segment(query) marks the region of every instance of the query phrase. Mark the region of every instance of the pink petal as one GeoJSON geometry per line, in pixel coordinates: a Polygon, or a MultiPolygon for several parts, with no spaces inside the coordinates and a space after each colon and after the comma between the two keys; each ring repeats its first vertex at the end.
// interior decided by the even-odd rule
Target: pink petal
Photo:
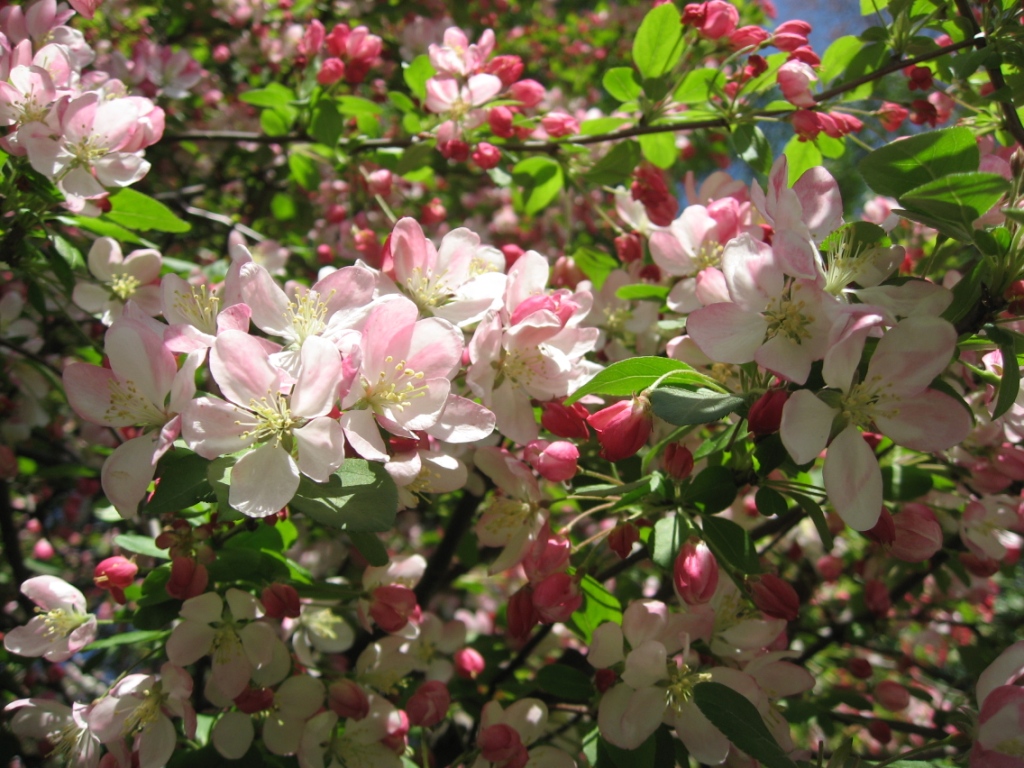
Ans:
{"type": "Polygon", "coordinates": [[[1004,650],[979,676],[976,687],[976,697],[979,707],[983,709],[985,700],[995,688],[1013,683],[1024,673],[1024,639],[1011,645],[1004,650]]]}
{"type": "Polygon", "coordinates": [[[623,749],[632,750],[640,746],[660,725],[666,708],[665,689],[653,686],[635,690],[623,682],[603,695],[599,706],[598,721],[601,734],[608,742],[623,749]]]}
{"type": "Polygon", "coordinates": [[[780,436],[784,445],[796,464],[801,465],[814,460],[825,448],[836,412],[822,401],[809,390],[797,390],[784,405],[780,430],[780,436]]]}
{"type": "Polygon", "coordinates": [[[122,443],[106,460],[101,471],[101,483],[105,494],[122,518],[131,519],[137,516],[139,506],[146,494],[155,473],[157,433],[152,432],[122,443]]]}
{"type": "Polygon", "coordinates": [[[240,273],[242,282],[241,289],[245,304],[249,306],[252,313],[251,318],[253,323],[262,330],[273,335],[286,337],[291,335],[292,327],[289,299],[266,269],[261,265],[251,262],[243,266],[240,273]]]}
{"type": "Polygon", "coordinates": [[[177,372],[177,365],[173,354],[164,347],[161,336],[142,324],[131,320],[123,319],[114,323],[106,333],[104,347],[110,361],[110,367],[121,380],[133,383],[143,399],[162,409],[177,372]]]}
{"type": "Polygon", "coordinates": [[[258,426],[258,422],[250,412],[214,397],[200,397],[190,402],[182,413],[181,427],[183,436],[190,449],[207,459],[212,459],[239,451],[252,444],[253,438],[244,434],[258,426]]]}
{"type": "Polygon", "coordinates": [[[246,406],[277,393],[281,385],[282,373],[270,364],[268,354],[262,345],[253,337],[240,331],[224,331],[217,337],[210,355],[210,369],[221,390],[228,399],[239,405],[246,406]]]}
{"type": "Polygon", "coordinates": [[[769,324],[759,312],[745,310],[736,304],[724,302],[707,306],[692,312],[687,319],[687,332],[703,353],[714,361],[740,364],[752,361],[763,342],[769,324]]]}
{"type": "Polygon", "coordinates": [[[300,472],[318,482],[327,482],[331,476],[340,466],[344,458],[344,434],[341,424],[333,419],[322,417],[314,420],[292,432],[298,451],[298,468],[300,472]]]}
{"type": "Polygon", "coordinates": [[[290,408],[293,415],[308,418],[314,418],[328,413],[337,399],[342,371],[342,366],[340,354],[336,347],[328,341],[320,337],[312,336],[303,341],[300,354],[301,362],[300,370],[290,398],[290,408]]]}
{"type": "Polygon", "coordinates": [[[834,439],[828,449],[823,469],[824,484],[830,501],[837,512],[847,525],[858,531],[869,530],[877,523],[883,501],[881,472],[874,453],[855,426],[849,426],[834,439]]]}
{"type": "Polygon", "coordinates": [[[956,343],[957,332],[948,321],[936,317],[914,316],[903,320],[882,337],[869,364],[867,375],[867,381],[878,375],[896,396],[911,397],[924,391],[935,377],[944,371],[951,359],[956,343]]]}
{"type": "Polygon", "coordinates": [[[874,414],[875,421],[881,432],[900,445],[924,452],[941,452],[961,443],[972,430],[971,416],[964,407],[951,397],[936,390],[929,389],[912,397],[898,402],[884,412],[877,410],[874,414]]]}

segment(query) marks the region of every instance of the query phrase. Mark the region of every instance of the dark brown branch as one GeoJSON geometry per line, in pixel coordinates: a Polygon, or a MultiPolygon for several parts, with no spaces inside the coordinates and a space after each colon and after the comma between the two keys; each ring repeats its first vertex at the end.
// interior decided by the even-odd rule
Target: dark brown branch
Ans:
{"type": "MultiPolygon", "coordinates": [[[[999,99],[1004,117],[1006,128],[1021,146],[1024,146],[1024,126],[1011,99],[999,99]]],[[[966,0],[955,0],[956,7],[961,17],[965,19],[972,31],[974,37],[969,42],[979,50],[988,46],[987,36],[979,26],[971,9],[966,0]]],[[[1002,90],[1007,86],[1002,74],[1001,63],[997,63],[994,67],[986,64],[985,69],[993,86],[997,92],[1002,90]]]]}
{"type": "Polygon", "coordinates": [[[450,517],[442,540],[430,558],[423,575],[414,591],[419,605],[425,609],[432,596],[444,583],[452,560],[459,544],[469,527],[481,499],[465,491],[450,517]]]}
{"type": "Polygon", "coordinates": [[[841,723],[866,726],[875,721],[884,723],[889,726],[891,730],[901,732],[918,735],[931,739],[942,739],[948,737],[949,733],[940,728],[917,725],[913,723],[878,717],[867,717],[853,714],[838,712],[830,712],[829,717],[841,723]]]}

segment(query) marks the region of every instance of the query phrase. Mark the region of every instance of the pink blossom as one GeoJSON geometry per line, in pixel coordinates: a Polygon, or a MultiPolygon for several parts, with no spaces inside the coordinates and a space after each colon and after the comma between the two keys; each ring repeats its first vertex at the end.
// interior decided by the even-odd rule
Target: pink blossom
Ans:
{"type": "Polygon", "coordinates": [[[471,647],[466,647],[456,651],[453,657],[455,674],[464,679],[474,679],[485,670],[486,663],[483,657],[478,651],[471,647]]]}
{"type": "Polygon", "coordinates": [[[572,614],[580,608],[583,599],[583,595],[579,582],[566,572],[550,574],[533,587],[533,604],[542,623],[551,623],[568,621],[572,614]]]}
{"type": "Polygon", "coordinates": [[[482,33],[477,43],[470,43],[465,33],[456,27],[450,27],[444,32],[443,45],[430,44],[429,49],[430,62],[438,72],[455,77],[466,77],[481,71],[494,48],[495,42],[494,32],[488,28],[482,33]]]}
{"type": "Polygon", "coordinates": [[[534,440],[526,446],[524,454],[526,461],[545,479],[555,482],[561,482],[569,480],[576,475],[579,452],[573,443],[565,441],[534,440]]]}
{"type": "Polygon", "coordinates": [[[799,599],[793,587],[787,582],[772,574],[764,574],[752,578],[749,585],[752,600],[758,608],[768,616],[789,621],[793,621],[798,617],[800,605],[799,599]]]}
{"type": "Polygon", "coordinates": [[[52,699],[19,699],[7,704],[3,711],[10,713],[9,725],[14,734],[20,737],[34,739],[51,747],[54,753],[66,756],[70,765],[80,768],[95,768],[99,765],[101,748],[100,742],[90,728],[86,719],[90,706],[76,703],[70,708],[52,699]]]}
{"type": "Polygon", "coordinates": [[[124,257],[120,246],[113,238],[103,237],[94,241],[87,258],[89,270],[101,285],[83,281],[76,283],[71,299],[89,313],[99,316],[105,325],[111,325],[122,313],[126,302],[132,300],[146,315],[153,316],[160,314],[162,308],[158,283],[162,266],[162,255],[154,249],[138,249],[124,257]]]}
{"type": "Polygon", "coordinates": [[[910,694],[906,687],[894,681],[888,680],[880,681],[875,687],[874,692],[875,701],[881,706],[890,711],[897,712],[905,709],[909,706],[910,700],[910,694]]]}
{"type": "Polygon", "coordinates": [[[627,400],[620,401],[593,414],[586,420],[597,433],[601,448],[601,457],[613,462],[620,461],[636,454],[649,438],[653,424],[653,416],[648,399],[642,395],[627,400]]]}
{"type": "Polygon", "coordinates": [[[800,20],[788,20],[777,26],[772,35],[772,44],[780,50],[789,52],[808,44],[808,36],[813,28],[808,22],[800,20]]]}
{"type": "Polygon", "coordinates": [[[894,556],[908,562],[922,562],[930,558],[942,548],[943,542],[942,530],[932,510],[924,504],[916,503],[907,503],[898,514],[894,516],[895,538],[889,552],[894,556]]]}
{"type": "Polygon", "coordinates": [[[23,656],[36,657],[41,656],[52,662],[64,662],[95,639],[97,632],[97,621],[95,616],[87,613],[85,597],[79,590],[59,578],[52,576],[37,576],[23,582],[20,591],[38,606],[38,615],[32,618],[27,625],[13,628],[4,636],[4,646],[7,651],[23,656]]]}
{"type": "Polygon", "coordinates": [[[541,125],[551,138],[558,138],[573,135],[579,132],[579,124],[577,120],[564,112],[555,111],[545,115],[541,120],[541,125]]]}
{"type": "Polygon", "coordinates": [[[798,60],[789,60],[778,70],[777,77],[779,86],[785,99],[796,106],[809,108],[815,106],[816,102],[810,91],[810,84],[818,80],[817,75],[809,64],[798,60]]]}
{"type": "Polygon", "coordinates": [[[415,726],[432,727],[443,721],[451,704],[451,697],[447,687],[439,681],[426,681],[420,685],[410,698],[406,704],[406,710],[411,724],[415,726]]]}

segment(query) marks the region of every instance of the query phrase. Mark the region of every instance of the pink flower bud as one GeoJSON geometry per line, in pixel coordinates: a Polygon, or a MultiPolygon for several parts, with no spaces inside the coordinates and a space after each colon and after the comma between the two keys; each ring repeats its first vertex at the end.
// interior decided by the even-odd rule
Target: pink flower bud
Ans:
{"type": "Polygon", "coordinates": [[[877,114],[884,129],[891,132],[897,131],[905,119],[906,120],[910,111],[901,105],[889,102],[883,102],[881,107],[876,114],[877,114]]]}
{"type": "Polygon", "coordinates": [[[581,403],[575,403],[569,407],[555,401],[543,403],[543,411],[541,422],[544,429],[560,437],[587,440],[591,437],[586,423],[589,415],[587,410],[581,403]]]}
{"type": "Polygon", "coordinates": [[[893,681],[886,680],[881,682],[875,687],[874,694],[875,701],[884,708],[894,712],[901,711],[909,706],[910,700],[910,695],[908,690],[902,685],[893,681]]]}
{"type": "Polygon", "coordinates": [[[842,560],[834,555],[825,555],[817,560],[816,567],[822,579],[828,583],[833,583],[842,575],[844,568],[842,560]]]}
{"type": "Polygon", "coordinates": [[[206,567],[195,560],[187,557],[174,557],[172,561],[171,576],[166,585],[167,594],[175,599],[186,600],[201,594],[205,591],[209,581],[209,576],[206,567]]]}
{"type": "Polygon", "coordinates": [[[392,633],[401,630],[409,621],[418,622],[420,615],[420,611],[415,594],[410,588],[396,584],[377,586],[373,591],[369,611],[370,615],[378,626],[386,632],[392,633]]]}
{"type": "Polygon", "coordinates": [[[513,113],[507,106],[498,106],[489,110],[488,115],[488,123],[491,130],[494,135],[502,138],[508,138],[512,137],[514,133],[513,126],[513,113]]]}
{"type": "Polygon", "coordinates": [[[496,76],[501,80],[503,88],[508,88],[521,77],[524,67],[523,61],[519,56],[513,55],[502,55],[494,57],[485,64],[482,71],[487,74],[491,74],[496,76]]]}
{"type": "Polygon", "coordinates": [[[634,456],[647,441],[653,426],[653,417],[651,413],[649,400],[641,395],[611,405],[589,416],[587,422],[598,434],[598,440],[601,445],[600,456],[609,461],[615,462],[634,456]]]}
{"type": "Polygon", "coordinates": [[[809,46],[801,46],[790,52],[789,51],[788,61],[793,62],[801,62],[813,68],[821,66],[821,60],[817,53],[809,46]]]}
{"type": "Polygon", "coordinates": [[[369,712],[370,706],[367,694],[358,684],[351,680],[342,678],[331,684],[328,690],[328,707],[341,718],[351,718],[355,720],[362,720],[369,712]]]}
{"type": "Polygon", "coordinates": [[[729,43],[730,47],[736,50],[753,46],[759,46],[767,40],[770,36],[768,32],[759,26],[753,25],[748,25],[737,29],[729,35],[729,43]]]}
{"type": "Polygon", "coordinates": [[[811,66],[801,61],[788,61],[778,70],[777,77],[778,84],[784,97],[791,103],[800,107],[813,107],[816,103],[810,91],[810,84],[818,79],[811,66]]]}
{"type": "Polygon", "coordinates": [[[873,673],[873,668],[870,662],[866,659],[859,657],[852,657],[847,663],[847,668],[853,676],[859,679],[869,679],[873,673]]]}
{"type": "Polygon", "coordinates": [[[780,389],[770,389],[751,405],[748,414],[748,423],[751,431],[756,437],[761,437],[776,433],[780,427],[783,409],[790,396],[788,391],[780,389]]]}
{"type": "Polygon", "coordinates": [[[865,584],[864,593],[865,604],[868,609],[877,616],[885,616],[891,608],[891,601],[888,590],[882,581],[875,579],[871,579],[865,584]]]}
{"type": "Polygon", "coordinates": [[[301,610],[299,595],[295,588],[289,585],[274,583],[263,589],[261,598],[266,614],[272,618],[279,619],[286,617],[291,618],[299,617],[301,610]]]}
{"type": "Polygon", "coordinates": [[[408,715],[410,723],[415,726],[431,727],[443,721],[451,702],[450,694],[447,688],[442,682],[433,680],[424,682],[408,700],[405,709],[408,715]]]}
{"type": "Polygon", "coordinates": [[[442,156],[456,162],[464,162],[469,158],[470,148],[468,143],[460,139],[454,139],[444,142],[438,142],[437,147],[442,156]]]}
{"type": "Polygon", "coordinates": [[[516,640],[524,640],[529,634],[533,628],[541,620],[533,603],[533,591],[531,585],[526,585],[511,596],[508,603],[506,617],[510,636],[516,640]]]}
{"type": "Polygon", "coordinates": [[[599,693],[604,693],[616,684],[618,677],[614,670],[610,669],[597,669],[595,677],[595,686],[599,693]]]}
{"type": "Polygon", "coordinates": [[[299,52],[308,58],[315,57],[319,52],[323,46],[326,34],[326,31],[322,23],[318,20],[314,19],[306,29],[300,42],[298,48],[299,52]]]}
{"type": "Polygon", "coordinates": [[[799,20],[791,20],[782,23],[777,27],[772,36],[772,44],[782,51],[791,52],[800,47],[808,45],[808,36],[812,30],[812,26],[807,22],[799,20]]]}
{"type": "Polygon", "coordinates": [[[424,225],[434,225],[445,221],[447,215],[447,211],[440,199],[435,197],[421,207],[420,216],[420,222],[424,225]]]}
{"type": "Polygon", "coordinates": [[[894,541],[889,552],[896,558],[909,562],[922,562],[930,558],[943,547],[942,529],[930,508],[921,503],[909,503],[904,505],[902,511],[893,517],[895,533],[894,541]]]}
{"type": "Polygon", "coordinates": [[[343,61],[337,58],[327,58],[321,63],[321,67],[316,77],[318,84],[325,86],[329,86],[341,80],[345,74],[345,65],[343,61]]]}
{"type": "Polygon", "coordinates": [[[666,473],[676,480],[684,480],[692,473],[694,466],[694,457],[689,448],[679,443],[671,443],[664,449],[663,464],[666,473]]]}
{"type": "Polygon", "coordinates": [[[398,755],[403,754],[407,746],[407,736],[410,726],[410,720],[405,710],[394,710],[388,716],[385,722],[387,730],[387,735],[379,741],[398,755]]]}
{"type": "Polygon", "coordinates": [[[708,0],[701,4],[689,4],[685,7],[681,21],[685,25],[694,26],[704,38],[717,39],[730,36],[736,29],[739,19],[738,10],[730,3],[720,0],[708,0]]]}
{"type": "Polygon", "coordinates": [[[545,96],[546,92],[544,86],[532,79],[526,79],[513,83],[510,87],[510,94],[511,98],[522,103],[524,107],[529,108],[536,107],[545,96]]]}
{"type": "Polygon", "coordinates": [[[480,731],[477,738],[477,745],[481,750],[481,755],[485,760],[495,763],[505,763],[516,757],[519,752],[525,749],[518,732],[507,724],[499,723],[485,728],[480,731]]]}
{"type": "Polygon", "coordinates": [[[627,522],[619,525],[614,528],[609,535],[607,540],[610,548],[618,555],[620,559],[625,559],[631,553],[633,545],[639,540],[639,532],[636,526],[632,523],[627,522]]]}
{"type": "Polygon", "coordinates": [[[495,146],[487,142],[480,142],[472,154],[472,159],[477,166],[484,170],[488,170],[497,166],[501,159],[501,151],[495,146]]]}
{"type": "Polygon", "coordinates": [[[577,120],[566,113],[557,111],[545,115],[541,120],[541,124],[545,131],[553,138],[558,138],[575,134],[579,132],[579,124],[577,120]]]}
{"type": "Polygon", "coordinates": [[[933,87],[933,76],[931,70],[927,67],[915,65],[906,68],[903,70],[908,79],[908,86],[910,90],[930,91],[933,87]]]}
{"type": "Polygon", "coordinates": [[[525,252],[522,248],[514,244],[507,244],[500,246],[500,248],[506,260],[506,271],[512,267],[515,263],[525,252]]]}
{"type": "Polygon", "coordinates": [[[37,560],[45,561],[53,558],[55,554],[55,550],[51,542],[45,538],[41,538],[34,543],[33,550],[33,555],[37,560]]]}
{"type": "Polygon", "coordinates": [[[571,551],[570,542],[564,537],[553,534],[548,524],[545,523],[536,540],[528,550],[521,563],[528,578],[532,584],[542,581],[551,574],[563,571],[568,567],[571,551]]]}
{"type": "Polygon", "coordinates": [[[872,720],[868,725],[868,731],[875,740],[882,744],[886,744],[890,742],[892,738],[892,730],[888,723],[882,720],[872,720]]]}
{"type": "Polygon", "coordinates": [[[1000,561],[983,557],[971,552],[962,552],[959,556],[960,562],[969,573],[980,578],[989,578],[999,571],[1000,567],[1000,561]]]}
{"type": "Polygon", "coordinates": [[[368,190],[371,194],[385,197],[391,194],[393,182],[393,177],[391,171],[384,169],[378,169],[368,174],[366,181],[368,190]]]}
{"type": "Polygon", "coordinates": [[[661,170],[653,166],[643,164],[636,169],[631,187],[631,198],[642,203],[651,222],[659,226],[669,226],[674,219],[678,210],[678,201],[668,187],[661,170]]]}
{"type": "Polygon", "coordinates": [[[674,563],[673,580],[676,593],[687,605],[697,605],[709,602],[714,594],[719,580],[719,569],[716,559],[704,542],[697,539],[691,539],[682,546],[674,563]]]}
{"type": "Polygon", "coordinates": [[[893,517],[887,508],[883,507],[878,521],[874,527],[862,533],[870,540],[884,547],[888,547],[892,545],[895,540],[896,534],[895,523],[893,517]]]}
{"type": "Polygon", "coordinates": [[[751,579],[749,585],[750,593],[753,601],[757,607],[769,617],[793,621],[798,617],[800,605],[798,597],[793,587],[787,582],[772,574],[764,574],[751,579]]]}
{"type": "Polygon", "coordinates": [[[455,652],[453,658],[455,673],[460,677],[464,679],[474,679],[484,670],[486,665],[483,656],[477,651],[470,647],[465,647],[455,652]]]}
{"type": "Polygon", "coordinates": [[[533,604],[542,623],[566,622],[572,614],[581,607],[583,596],[579,583],[567,573],[562,572],[549,575],[534,587],[533,598],[533,604]]]}
{"type": "Polygon", "coordinates": [[[94,582],[100,589],[108,589],[116,602],[123,605],[126,601],[123,590],[132,584],[138,571],[138,567],[134,561],[121,556],[113,556],[100,562],[94,569],[94,582]]]}
{"type": "Polygon", "coordinates": [[[566,441],[560,441],[550,442],[546,440],[534,440],[527,445],[524,452],[524,458],[543,478],[555,482],[561,482],[569,480],[576,475],[579,452],[574,444],[566,441]]]}

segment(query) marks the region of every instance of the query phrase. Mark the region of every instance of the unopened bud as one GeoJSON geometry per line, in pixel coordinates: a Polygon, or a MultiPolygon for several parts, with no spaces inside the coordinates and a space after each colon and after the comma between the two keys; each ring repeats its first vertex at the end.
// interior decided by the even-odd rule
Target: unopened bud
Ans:
{"type": "Polygon", "coordinates": [[[286,618],[297,618],[300,614],[301,607],[298,593],[295,588],[289,585],[274,583],[265,588],[260,595],[266,615],[277,619],[286,618]]]}
{"type": "Polygon", "coordinates": [[[772,574],[764,574],[751,580],[749,587],[752,600],[759,609],[770,617],[793,621],[798,617],[800,605],[798,597],[793,587],[787,582],[772,574]]]}
{"type": "Polygon", "coordinates": [[[673,574],[673,582],[677,595],[688,605],[697,605],[706,603],[711,600],[717,587],[719,578],[719,567],[713,554],[703,541],[693,539],[683,544],[674,563],[673,574]]]}
{"type": "Polygon", "coordinates": [[[450,694],[446,686],[440,681],[433,680],[424,682],[409,699],[405,708],[411,724],[415,726],[431,727],[443,721],[451,702],[450,694]]]}
{"type": "Polygon", "coordinates": [[[369,712],[370,706],[367,694],[357,683],[348,679],[340,679],[331,684],[328,690],[328,707],[341,718],[345,719],[350,718],[356,720],[362,720],[369,712]]]}
{"type": "Polygon", "coordinates": [[[610,533],[607,540],[610,548],[617,554],[620,559],[625,559],[631,553],[633,546],[639,539],[639,532],[637,528],[633,523],[628,522],[616,526],[610,533]]]}
{"type": "Polygon", "coordinates": [[[134,561],[120,556],[113,556],[100,562],[94,569],[94,583],[99,587],[110,591],[116,602],[123,605],[125,601],[124,589],[132,584],[138,572],[138,567],[134,561]]]}
{"type": "Polygon", "coordinates": [[[694,466],[694,457],[689,448],[679,443],[671,443],[665,447],[663,461],[665,472],[676,480],[684,480],[692,473],[694,466]]]}
{"type": "Polygon", "coordinates": [[[888,710],[896,712],[908,708],[910,701],[910,694],[906,687],[893,681],[886,680],[881,682],[875,687],[874,694],[875,701],[881,706],[888,710]]]}
{"type": "Polygon", "coordinates": [[[455,673],[460,677],[464,679],[474,679],[484,670],[486,665],[483,656],[477,651],[470,647],[465,647],[456,652],[453,657],[455,673]]]}
{"type": "Polygon", "coordinates": [[[895,521],[887,508],[883,507],[878,521],[874,527],[862,533],[872,541],[884,547],[889,547],[894,543],[896,535],[895,521]]]}
{"type": "Polygon", "coordinates": [[[790,395],[788,391],[780,389],[773,389],[767,391],[756,401],[750,407],[748,414],[748,422],[751,432],[758,437],[763,437],[778,432],[780,427],[783,408],[790,395]]]}
{"type": "Polygon", "coordinates": [[[540,620],[539,616],[533,603],[533,589],[527,584],[511,596],[508,603],[506,617],[510,636],[516,640],[524,640],[533,628],[540,620]]]}
{"type": "Polygon", "coordinates": [[[922,503],[909,503],[904,505],[902,511],[893,517],[895,536],[890,552],[894,557],[909,562],[922,562],[929,559],[941,549],[943,544],[942,530],[932,510],[922,503]]]}
{"type": "Polygon", "coordinates": [[[550,574],[534,587],[533,596],[533,604],[542,623],[566,622],[582,604],[583,596],[579,583],[567,573],[550,574]]]}

